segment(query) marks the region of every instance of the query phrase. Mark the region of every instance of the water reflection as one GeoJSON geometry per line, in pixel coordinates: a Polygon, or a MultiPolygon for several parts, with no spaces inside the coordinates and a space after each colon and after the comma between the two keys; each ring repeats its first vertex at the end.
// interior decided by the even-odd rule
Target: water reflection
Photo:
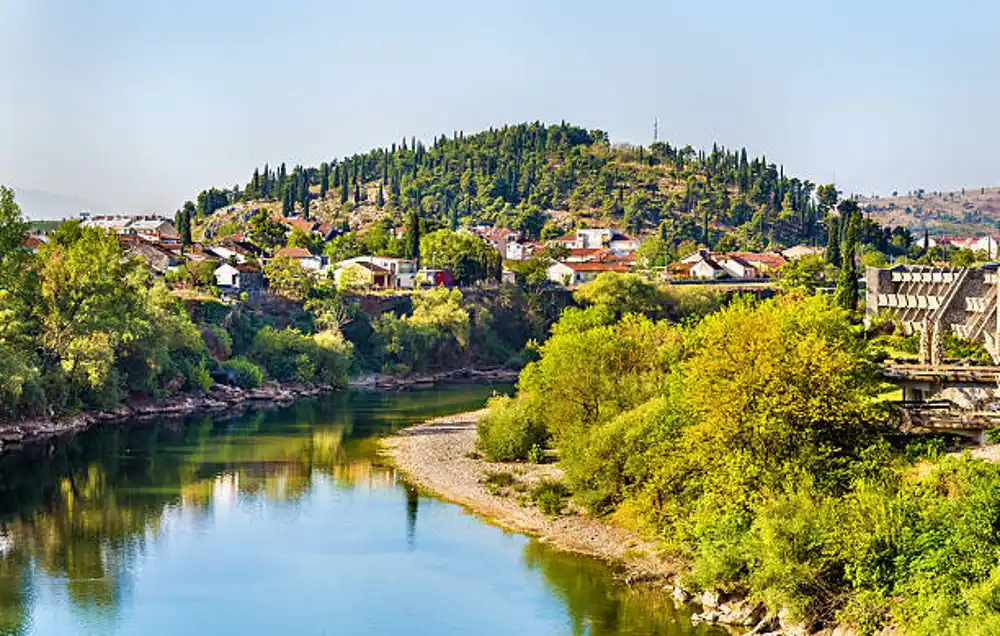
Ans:
{"type": "MultiPolygon", "coordinates": [[[[228,507],[258,504],[296,509],[322,483],[348,492],[358,488],[395,491],[397,479],[392,471],[373,462],[376,434],[438,414],[457,412],[481,405],[492,390],[483,387],[451,391],[383,396],[372,394],[343,394],[278,412],[261,412],[228,421],[200,418],[186,422],[164,422],[127,428],[111,427],[50,445],[35,446],[0,458],[0,634],[32,633],[39,597],[66,599],[59,604],[78,616],[77,625],[99,625],[102,634],[121,622],[120,612],[129,605],[142,556],[157,545],[179,518],[210,530],[216,514],[228,507]]],[[[679,632],[663,626],[673,615],[670,603],[636,596],[614,583],[604,567],[528,543],[523,557],[528,567],[537,570],[566,606],[574,634],[691,634],[690,626],[679,632]]],[[[419,494],[405,484],[406,550],[415,550],[419,494]]]]}

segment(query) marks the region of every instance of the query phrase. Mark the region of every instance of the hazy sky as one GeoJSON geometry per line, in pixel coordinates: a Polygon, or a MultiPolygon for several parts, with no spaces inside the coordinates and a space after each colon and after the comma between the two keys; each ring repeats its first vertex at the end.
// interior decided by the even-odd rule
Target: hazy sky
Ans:
{"type": "Polygon", "coordinates": [[[353,0],[0,0],[0,182],[84,197],[127,212],[169,212],[207,186],[246,182],[256,164],[285,162],[310,165],[415,135],[421,138],[529,120],[565,121],[608,130],[613,141],[650,142],[654,117],[660,119],[660,139],[704,148],[717,141],[784,164],[787,172],[821,182],[834,180],[849,193],[1000,184],[1000,81],[1000,2],[969,0],[713,1],[709,0],[599,1],[353,0]]]}

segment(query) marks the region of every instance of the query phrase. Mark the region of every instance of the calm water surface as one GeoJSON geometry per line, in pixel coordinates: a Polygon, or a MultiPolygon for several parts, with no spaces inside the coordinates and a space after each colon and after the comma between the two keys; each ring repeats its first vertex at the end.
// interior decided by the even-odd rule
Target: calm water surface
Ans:
{"type": "Polygon", "coordinates": [[[271,634],[290,635],[681,635],[722,633],[692,628],[687,615],[674,609],[665,596],[618,585],[607,568],[592,560],[555,552],[536,542],[486,525],[456,506],[418,495],[389,469],[374,462],[374,437],[420,420],[481,406],[493,389],[478,387],[393,395],[349,392],[279,411],[252,414],[223,422],[208,418],[99,430],[70,440],[0,457],[0,634],[77,635],[271,634]]]}

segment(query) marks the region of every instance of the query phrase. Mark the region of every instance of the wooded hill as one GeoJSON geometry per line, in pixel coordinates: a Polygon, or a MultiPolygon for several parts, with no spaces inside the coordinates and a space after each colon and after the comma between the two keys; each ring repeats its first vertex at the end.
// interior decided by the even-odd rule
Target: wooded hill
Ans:
{"type": "Polygon", "coordinates": [[[565,124],[525,123],[468,135],[458,132],[437,138],[429,146],[415,139],[312,167],[263,166],[254,171],[246,186],[206,190],[177,213],[180,226],[190,219],[194,237],[228,235],[244,227],[253,210],[265,209],[284,216],[303,215],[363,231],[378,219],[398,225],[415,210],[429,228],[484,224],[509,227],[535,238],[548,238],[577,225],[609,224],[636,235],[654,230],[677,242],[690,239],[721,249],[761,249],[773,244],[826,241],[822,222],[830,203],[813,199],[814,183],[785,175],[783,168],[762,157],[749,159],[746,149],[732,151],[716,146],[709,152],[657,142],[647,146],[611,145],[607,133],[565,124]]]}
{"type": "Polygon", "coordinates": [[[924,227],[933,235],[967,236],[996,235],[1000,230],[1000,188],[972,188],[949,192],[937,192],[918,190],[905,193],[894,192],[893,196],[883,197],[861,198],[857,200],[864,211],[873,219],[886,226],[904,226],[915,234],[922,234],[924,227]]]}

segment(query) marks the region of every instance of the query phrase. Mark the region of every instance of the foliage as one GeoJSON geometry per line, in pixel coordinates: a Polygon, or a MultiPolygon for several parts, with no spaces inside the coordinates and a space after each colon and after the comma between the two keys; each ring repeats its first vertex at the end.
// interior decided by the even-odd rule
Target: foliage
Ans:
{"type": "Polygon", "coordinates": [[[458,232],[442,229],[423,236],[420,240],[419,254],[425,267],[436,269],[445,269],[450,271],[458,283],[467,285],[483,279],[496,280],[500,278],[501,259],[498,252],[476,236],[466,232],[458,232]]]}
{"type": "Polygon", "coordinates": [[[248,356],[250,360],[262,366],[271,377],[280,380],[294,380],[305,383],[320,382],[344,387],[351,364],[351,345],[345,341],[339,331],[328,329],[310,337],[294,329],[277,329],[266,325],[255,337],[248,356]]]}
{"type": "Polygon", "coordinates": [[[224,364],[224,368],[234,372],[236,379],[236,385],[241,388],[248,389],[256,388],[263,382],[264,376],[263,372],[259,367],[244,356],[238,356],[229,360],[224,364]]]}
{"type": "Polygon", "coordinates": [[[570,493],[566,486],[560,482],[548,480],[542,480],[531,490],[531,496],[533,500],[542,512],[549,515],[556,516],[561,515],[565,508],[567,499],[570,493]]]}
{"type": "Polygon", "coordinates": [[[413,295],[414,309],[412,315],[400,317],[390,313],[380,317],[375,326],[377,337],[382,345],[386,366],[403,372],[423,370],[429,368],[448,368],[465,356],[469,342],[470,315],[463,305],[463,296],[461,291],[435,288],[413,295]]]}
{"type": "Polygon", "coordinates": [[[531,415],[526,407],[521,401],[505,396],[500,396],[490,400],[489,404],[490,412],[477,421],[478,449],[491,461],[504,461],[527,460],[533,448],[539,448],[546,442],[546,430],[531,415]]]}
{"type": "Polygon", "coordinates": [[[595,279],[579,287],[573,294],[575,301],[584,306],[602,305],[612,310],[617,318],[629,313],[643,314],[652,318],[662,317],[665,311],[666,298],[658,287],[635,274],[622,274],[607,272],[601,274],[595,279]]]}
{"type": "Polygon", "coordinates": [[[313,276],[302,267],[298,261],[286,256],[280,256],[270,260],[265,267],[265,275],[269,282],[271,291],[276,294],[292,300],[303,302],[308,298],[313,286],[313,276]]]}
{"type": "Polygon", "coordinates": [[[822,256],[816,255],[806,255],[799,259],[787,262],[778,269],[778,286],[787,291],[799,291],[809,294],[813,293],[827,278],[827,264],[822,256]]]}

